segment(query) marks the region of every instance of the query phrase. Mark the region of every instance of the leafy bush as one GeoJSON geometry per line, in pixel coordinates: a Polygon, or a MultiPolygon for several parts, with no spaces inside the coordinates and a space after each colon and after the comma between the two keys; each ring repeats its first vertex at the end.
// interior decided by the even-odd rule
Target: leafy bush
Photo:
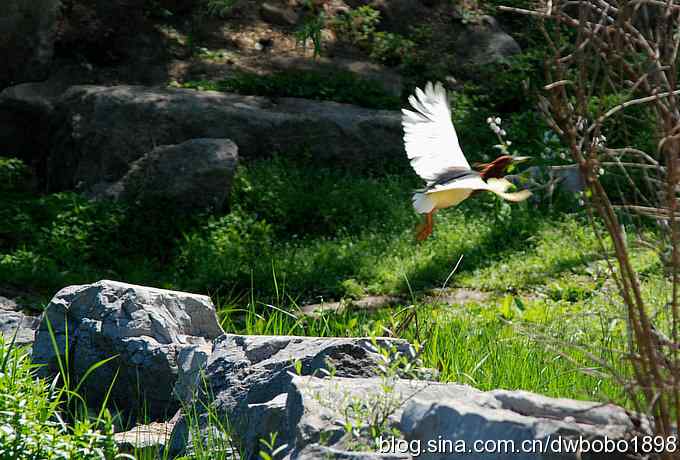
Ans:
{"type": "Polygon", "coordinates": [[[335,30],[339,39],[362,49],[369,53],[370,57],[390,65],[397,65],[403,62],[414,50],[414,43],[410,40],[397,33],[378,31],[381,18],[380,12],[370,6],[365,5],[351,10],[345,14],[340,15],[330,22],[330,26],[335,30]]]}
{"type": "Polygon", "coordinates": [[[412,41],[398,34],[389,32],[378,32],[374,34],[370,53],[371,57],[389,65],[397,65],[404,61],[413,53],[415,45],[412,41]]]}
{"type": "Polygon", "coordinates": [[[73,420],[70,425],[66,425],[58,413],[63,393],[57,388],[40,379],[35,378],[26,351],[7,344],[0,334],[0,460],[58,460],[77,459],[90,460],[113,459],[117,452],[113,437],[112,426],[109,419],[91,421],[84,418],[73,420]]]}
{"type": "Polygon", "coordinates": [[[335,18],[330,25],[336,32],[339,39],[367,49],[370,45],[374,35],[380,22],[380,12],[369,6],[361,6],[335,18]]]}
{"type": "Polygon", "coordinates": [[[192,226],[201,216],[179,218],[168,215],[167,209],[143,209],[110,202],[94,202],[74,193],[59,193],[43,196],[26,193],[0,193],[0,278],[8,282],[32,287],[50,293],[68,284],[81,283],[104,277],[120,277],[133,282],[145,283],[156,279],[160,268],[171,255],[175,242],[182,234],[183,228],[192,226]]]}
{"type": "Polygon", "coordinates": [[[224,17],[230,13],[233,7],[234,7],[238,0],[204,0],[204,7],[207,14],[211,16],[218,17],[224,17]]]}
{"type": "Polygon", "coordinates": [[[11,191],[16,189],[23,185],[30,175],[30,172],[26,165],[20,160],[15,158],[0,157],[0,191],[11,191]]]}

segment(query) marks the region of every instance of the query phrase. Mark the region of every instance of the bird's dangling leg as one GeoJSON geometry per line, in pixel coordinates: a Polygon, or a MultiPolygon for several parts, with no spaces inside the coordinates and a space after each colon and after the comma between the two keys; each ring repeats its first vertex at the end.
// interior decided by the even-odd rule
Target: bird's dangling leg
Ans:
{"type": "Polygon", "coordinates": [[[421,224],[416,227],[416,239],[419,241],[423,241],[429,237],[432,233],[434,220],[433,217],[435,210],[433,210],[425,215],[425,223],[421,224]]]}

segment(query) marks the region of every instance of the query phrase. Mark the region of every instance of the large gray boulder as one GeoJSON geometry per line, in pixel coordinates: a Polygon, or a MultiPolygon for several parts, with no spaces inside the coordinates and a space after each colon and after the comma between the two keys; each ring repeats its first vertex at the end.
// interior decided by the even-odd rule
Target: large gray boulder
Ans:
{"type": "Polygon", "coordinates": [[[134,162],[125,176],[119,181],[113,184],[103,182],[95,185],[92,190],[95,195],[118,199],[133,203],[151,204],[155,205],[162,204],[174,209],[187,211],[204,210],[221,210],[224,206],[229,193],[238,158],[238,148],[232,141],[225,139],[193,139],[178,145],[158,147],[134,162]]]}
{"type": "Polygon", "coordinates": [[[41,80],[46,78],[53,54],[57,16],[60,0],[3,0],[0,4],[0,55],[2,59],[0,63],[0,89],[15,83],[41,80]]]}
{"type": "Polygon", "coordinates": [[[70,373],[74,382],[79,381],[91,366],[103,360],[114,357],[112,361],[100,367],[89,376],[82,387],[92,407],[97,407],[117,375],[111,396],[115,405],[132,416],[145,415],[153,420],[176,411],[179,405],[172,392],[178,377],[177,357],[183,348],[204,344],[222,334],[211,300],[205,296],[133,285],[112,281],[101,281],[93,284],[67,287],[58,292],[47,307],[37,333],[32,356],[34,364],[43,364],[42,375],[53,375],[58,373],[57,351],[53,346],[47,322],[53,330],[60,356],[64,354],[68,342],[70,373]]]}
{"type": "MultiPolygon", "coordinates": [[[[357,379],[378,375],[383,360],[369,339],[359,338],[329,338],[270,336],[244,336],[227,334],[214,341],[213,351],[193,388],[207,388],[207,394],[196,394],[194,400],[194,411],[197,407],[199,412],[207,405],[229,423],[240,443],[240,449],[250,454],[257,453],[259,448],[259,439],[268,437],[273,428],[277,432],[279,441],[290,438],[283,420],[287,417],[285,411],[286,399],[294,373],[299,371],[300,375],[317,375],[332,374],[336,376],[357,379]]],[[[174,453],[184,452],[193,442],[186,416],[176,425],[172,438],[174,453]]],[[[378,339],[377,345],[381,348],[405,355],[411,353],[409,344],[401,340],[378,339]]],[[[206,422],[199,414],[200,423],[206,422]]]]}
{"type": "Polygon", "coordinates": [[[289,155],[308,155],[317,160],[378,167],[382,161],[405,161],[401,137],[400,114],[396,112],[371,110],[343,104],[287,98],[274,100],[261,97],[177,89],[154,88],[135,86],[102,87],[98,86],[78,86],[70,89],[62,96],[55,110],[51,143],[49,184],[51,189],[68,189],[80,185],[85,192],[101,182],[114,183],[125,176],[133,163],[160,145],[174,145],[197,138],[230,139],[239,146],[239,158],[246,159],[270,156],[277,153],[289,155]]]}

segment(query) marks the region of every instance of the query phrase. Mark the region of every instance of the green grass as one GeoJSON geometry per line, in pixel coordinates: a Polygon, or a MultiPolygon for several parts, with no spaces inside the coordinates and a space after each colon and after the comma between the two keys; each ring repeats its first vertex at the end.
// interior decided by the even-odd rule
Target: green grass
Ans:
{"type": "Polygon", "coordinates": [[[347,71],[322,72],[309,70],[301,71],[290,71],[277,72],[269,75],[261,75],[243,72],[235,72],[223,80],[204,80],[183,82],[180,87],[199,90],[207,90],[273,97],[295,97],[316,100],[324,100],[352,104],[368,108],[398,110],[401,103],[400,97],[390,95],[375,81],[362,79],[347,71]]]}
{"type": "Polygon", "coordinates": [[[103,459],[113,459],[116,449],[112,436],[112,426],[109,418],[91,418],[83,416],[68,419],[63,410],[68,395],[58,384],[52,385],[34,376],[34,369],[25,350],[4,341],[0,335],[0,460],[63,460],[73,458],[86,460],[103,459]]]}
{"type": "MultiPolygon", "coordinates": [[[[623,335],[620,323],[601,322],[595,319],[595,308],[563,301],[542,300],[524,303],[523,311],[514,306],[509,310],[505,298],[482,304],[450,305],[417,303],[418,322],[412,321],[397,335],[411,342],[423,344],[424,352],[422,356],[424,365],[439,370],[441,381],[465,383],[484,390],[499,388],[529,390],[553,396],[626,402],[618,386],[604,376],[604,370],[579,348],[587,344],[589,350],[600,350],[599,357],[615,365],[618,372],[626,374],[626,365],[613,359],[610,351],[613,344],[620,345],[623,335]],[[527,331],[542,331],[545,340],[539,347],[527,331]]],[[[313,317],[294,317],[274,309],[265,312],[252,305],[245,309],[224,305],[222,309],[223,326],[227,332],[260,335],[294,335],[327,337],[346,336],[391,336],[397,331],[405,313],[413,310],[397,307],[376,312],[357,311],[329,312],[313,317]]]]}

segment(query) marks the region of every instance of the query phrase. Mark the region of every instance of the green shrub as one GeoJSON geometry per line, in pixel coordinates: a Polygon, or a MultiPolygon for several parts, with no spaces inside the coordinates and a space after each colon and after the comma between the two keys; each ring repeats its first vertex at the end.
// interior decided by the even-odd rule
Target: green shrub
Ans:
{"type": "Polygon", "coordinates": [[[415,44],[410,40],[398,34],[389,32],[378,32],[373,35],[373,41],[371,46],[370,55],[372,58],[390,65],[397,65],[404,61],[414,52],[415,44]]]}
{"type": "Polygon", "coordinates": [[[223,18],[229,14],[237,2],[239,0],[204,0],[204,7],[207,14],[211,16],[223,18]]]}
{"type": "Polygon", "coordinates": [[[28,179],[30,175],[30,172],[28,168],[21,160],[14,158],[0,157],[0,191],[11,191],[21,187],[28,179]]]}
{"type": "Polygon", "coordinates": [[[366,49],[370,47],[374,35],[380,22],[380,12],[370,6],[361,6],[355,9],[351,9],[348,13],[339,16],[332,21],[330,25],[336,32],[339,39],[349,43],[366,49]]]}
{"type": "Polygon", "coordinates": [[[347,13],[339,16],[329,23],[334,30],[339,39],[360,48],[369,53],[371,58],[385,63],[389,65],[397,65],[403,62],[414,50],[414,43],[410,40],[397,33],[378,31],[381,18],[380,12],[370,6],[362,6],[351,10],[347,13]]]}

